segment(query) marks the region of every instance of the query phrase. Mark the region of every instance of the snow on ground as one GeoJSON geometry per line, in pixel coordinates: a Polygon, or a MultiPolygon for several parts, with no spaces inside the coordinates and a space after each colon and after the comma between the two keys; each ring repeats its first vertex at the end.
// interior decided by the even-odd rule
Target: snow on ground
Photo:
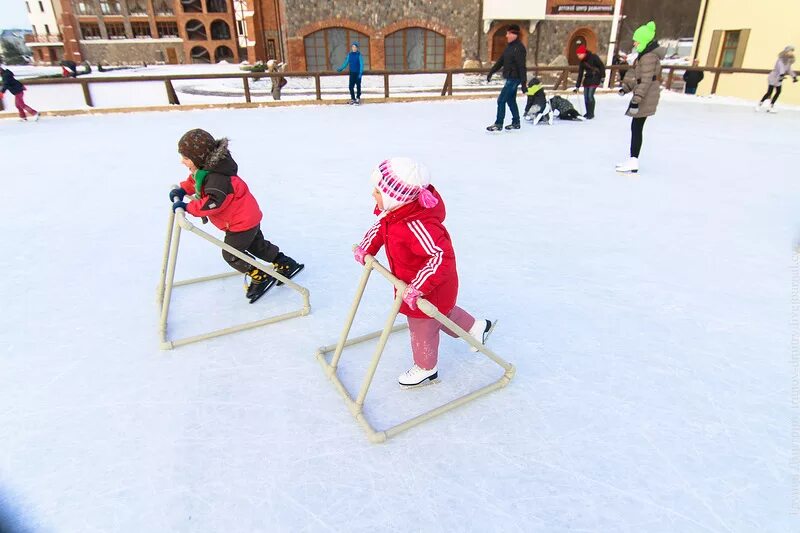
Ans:
{"type": "MultiPolygon", "coordinates": [[[[407,531],[790,532],[800,528],[793,510],[792,416],[790,337],[793,243],[800,222],[796,135],[800,113],[756,114],[751,109],[667,98],[646,126],[640,176],[621,177],[612,166],[626,155],[629,131],[624,98],[600,97],[595,122],[558,124],[492,135],[482,131],[493,119],[493,101],[229,110],[46,118],[35,124],[0,121],[5,186],[0,333],[5,354],[0,359],[0,514],[11,531],[407,531]],[[427,162],[445,201],[459,264],[461,305],[477,315],[501,319],[490,346],[518,367],[510,386],[378,445],[370,445],[313,356],[317,347],[337,340],[361,271],[349,251],[372,222],[369,171],[380,159],[402,153],[427,162]],[[228,137],[240,170],[265,210],[264,233],[307,267],[296,280],[311,289],[312,315],[167,352],[159,351],[155,299],[171,185],[185,175],[175,151],[178,136],[196,126],[228,137]]],[[[439,385],[408,391],[399,390],[394,379],[411,364],[406,335],[391,339],[367,400],[367,415],[380,429],[497,378],[498,370],[454,340],[442,340],[439,385]]],[[[169,333],[184,336],[292,309],[300,299],[282,286],[253,306],[246,304],[239,277],[175,290],[169,333]]],[[[219,252],[191,234],[184,234],[177,278],[226,271],[219,252]]],[[[381,328],[392,292],[377,278],[371,282],[353,334],[381,328]]],[[[358,385],[371,352],[367,347],[346,352],[341,368],[349,387],[358,385]]]]}

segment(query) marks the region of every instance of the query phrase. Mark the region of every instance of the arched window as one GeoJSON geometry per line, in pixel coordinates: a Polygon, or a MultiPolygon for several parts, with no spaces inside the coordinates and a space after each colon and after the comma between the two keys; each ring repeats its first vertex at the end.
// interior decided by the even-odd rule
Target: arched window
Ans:
{"type": "Polygon", "coordinates": [[[369,68],[369,37],[359,32],[346,28],[328,28],[309,34],[304,38],[304,42],[307,71],[331,71],[340,67],[350,50],[352,42],[358,42],[360,51],[363,58],[365,71],[369,68]]]}
{"type": "Polygon", "coordinates": [[[205,27],[202,22],[194,19],[192,19],[186,23],[186,32],[189,40],[206,40],[208,39],[205,27]]]}
{"type": "Polygon", "coordinates": [[[229,25],[224,21],[220,20],[216,20],[211,23],[210,31],[211,29],[211,38],[214,40],[227,40],[231,39],[231,35],[229,25]]]}
{"type": "Polygon", "coordinates": [[[227,61],[229,63],[234,61],[234,56],[232,51],[229,47],[225,46],[219,46],[215,51],[215,62],[227,61]]]}
{"type": "Polygon", "coordinates": [[[400,30],[389,35],[385,39],[385,58],[387,70],[430,70],[443,69],[445,64],[445,37],[441,34],[424,28],[414,27],[400,30]]]}
{"type": "Polygon", "coordinates": [[[223,13],[227,12],[227,0],[207,0],[207,11],[210,13],[223,13]]]}
{"type": "Polygon", "coordinates": [[[211,63],[210,56],[208,51],[205,47],[201,46],[196,46],[191,49],[191,59],[192,63],[211,63]]]}
{"type": "Polygon", "coordinates": [[[183,12],[188,13],[202,13],[202,5],[201,0],[179,0],[182,6],[183,12]]]}

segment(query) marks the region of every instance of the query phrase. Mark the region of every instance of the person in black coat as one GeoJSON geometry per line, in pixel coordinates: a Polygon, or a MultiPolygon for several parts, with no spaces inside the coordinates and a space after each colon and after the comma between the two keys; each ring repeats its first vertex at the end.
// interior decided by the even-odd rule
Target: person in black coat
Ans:
{"type": "MultiPolygon", "coordinates": [[[[704,74],[702,70],[688,69],[683,73],[683,79],[685,83],[685,94],[696,94],[697,87],[704,77],[704,74]]],[[[698,66],[698,60],[694,59],[693,64],[694,68],[698,66]]]]}
{"type": "Polygon", "coordinates": [[[584,88],[584,98],[586,110],[585,118],[589,120],[594,118],[595,104],[595,93],[597,88],[602,85],[605,78],[605,66],[602,60],[595,54],[588,50],[585,45],[580,45],[575,52],[580,60],[578,78],[574,92],[578,92],[582,83],[584,88]]]}
{"type": "Polygon", "coordinates": [[[502,130],[505,114],[505,106],[508,105],[512,115],[512,123],[504,129],[520,129],[520,115],[516,100],[516,93],[517,87],[521,87],[523,93],[525,93],[527,76],[526,71],[526,47],[519,41],[520,27],[515,24],[511,24],[506,33],[508,44],[500,58],[491,69],[487,77],[487,81],[491,81],[491,76],[502,68],[502,74],[506,81],[497,100],[497,111],[495,123],[486,128],[489,132],[502,130]]]}
{"type": "Polygon", "coordinates": [[[26,112],[31,114],[35,120],[39,120],[39,113],[24,102],[24,94],[25,88],[22,83],[15,78],[13,72],[0,66],[0,76],[2,79],[2,85],[0,88],[0,94],[4,94],[8,90],[15,98],[15,104],[18,110],[21,121],[27,121],[26,112]]]}

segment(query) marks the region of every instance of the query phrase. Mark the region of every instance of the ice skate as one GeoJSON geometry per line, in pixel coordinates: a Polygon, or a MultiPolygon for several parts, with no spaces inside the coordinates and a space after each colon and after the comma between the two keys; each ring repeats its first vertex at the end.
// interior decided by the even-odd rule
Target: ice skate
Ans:
{"type": "Polygon", "coordinates": [[[404,387],[415,387],[432,383],[438,378],[438,370],[436,366],[429,370],[425,370],[414,364],[410,369],[399,376],[398,379],[399,384],[404,387]]]}

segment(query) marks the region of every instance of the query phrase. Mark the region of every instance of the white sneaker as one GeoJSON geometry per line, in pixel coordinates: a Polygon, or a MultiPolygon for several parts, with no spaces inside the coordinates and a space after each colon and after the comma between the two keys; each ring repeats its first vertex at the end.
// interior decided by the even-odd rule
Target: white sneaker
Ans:
{"type": "Polygon", "coordinates": [[[398,381],[401,386],[411,387],[420,385],[427,381],[431,382],[438,377],[438,370],[436,366],[429,370],[423,369],[415,364],[410,369],[398,377],[398,381]]]}
{"type": "Polygon", "coordinates": [[[629,159],[621,163],[616,166],[616,171],[623,173],[637,173],[639,169],[638,158],[630,157],[629,159]]]}
{"type": "MultiPolygon", "coordinates": [[[[497,323],[497,320],[493,321],[487,320],[476,320],[474,324],[468,333],[476,339],[480,343],[485,345],[489,337],[493,331],[497,323]]],[[[478,352],[477,348],[470,346],[470,351],[474,352],[478,352]]]]}

